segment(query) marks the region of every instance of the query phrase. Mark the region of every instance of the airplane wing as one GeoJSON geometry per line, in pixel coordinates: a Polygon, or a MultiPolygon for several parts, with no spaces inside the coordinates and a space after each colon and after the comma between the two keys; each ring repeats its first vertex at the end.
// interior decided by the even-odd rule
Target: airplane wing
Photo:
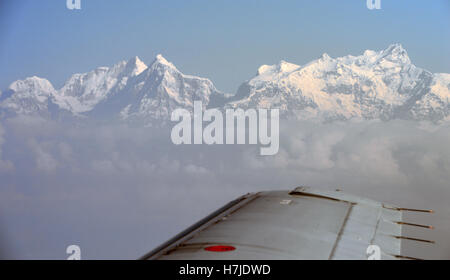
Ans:
{"type": "Polygon", "coordinates": [[[371,257],[381,259],[415,259],[401,254],[401,239],[409,239],[421,242],[433,242],[402,236],[402,225],[422,226],[402,222],[402,211],[429,211],[401,208],[347,194],[340,191],[326,191],[304,187],[299,187],[292,191],[272,191],[247,194],[231,202],[168,241],[146,255],[141,259],[227,259],[231,260],[245,259],[367,259],[371,257]]]}

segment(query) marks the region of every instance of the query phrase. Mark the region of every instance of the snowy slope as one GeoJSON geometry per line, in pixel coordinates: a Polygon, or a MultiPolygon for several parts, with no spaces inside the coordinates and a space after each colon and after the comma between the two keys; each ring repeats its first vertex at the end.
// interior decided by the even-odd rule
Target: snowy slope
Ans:
{"type": "Polygon", "coordinates": [[[413,104],[409,113],[413,119],[427,119],[435,121],[441,120],[450,117],[450,74],[439,73],[434,75],[429,91],[423,97],[418,100],[413,104]]]}
{"type": "Polygon", "coordinates": [[[416,67],[412,64],[405,50],[397,43],[384,50],[377,52],[368,50],[359,56],[347,56],[334,59],[325,54],[320,58],[302,66],[289,63],[284,61],[272,66],[264,65],[259,68],[256,76],[242,85],[233,101],[229,103],[227,107],[260,108],[280,108],[285,115],[303,119],[343,120],[355,118],[364,119],[378,119],[407,118],[437,120],[448,114],[448,104],[449,91],[447,74],[438,74],[434,75],[427,71],[416,67]]]}
{"type": "Polygon", "coordinates": [[[15,81],[9,86],[8,90],[3,93],[0,105],[0,110],[8,114],[14,115],[15,114],[21,114],[36,115],[49,116],[49,98],[56,93],[52,85],[48,80],[33,76],[22,80],[15,81]]]}
{"type": "Polygon", "coordinates": [[[202,100],[204,107],[235,108],[280,108],[282,116],[300,119],[311,119],[327,121],[357,119],[378,119],[387,120],[399,118],[406,119],[438,121],[450,119],[450,74],[434,74],[413,65],[406,51],[398,44],[393,44],[384,50],[378,51],[367,50],[361,55],[332,58],[326,54],[304,66],[282,61],[275,65],[263,65],[258,68],[256,76],[242,84],[234,96],[218,91],[209,79],[184,74],[162,56],[158,55],[148,67],[137,57],[119,63],[111,67],[100,67],[87,73],[72,75],[60,89],[55,90],[48,80],[36,77],[14,82],[0,97],[0,112],[11,114],[37,114],[47,117],[53,117],[60,112],[76,117],[109,120],[118,120],[150,122],[169,119],[172,111],[177,108],[192,109],[194,100],[202,100]]]}
{"type": "Polygon", "coordinates": [[[50,117],[49,109],[47,104],[51,103],[56,111],[69,112],[75,117],[86,117],[110,120],[117,119],[146,122],[161,119],[168,120],[173,109],[180,108],[192,109],[194,100],[202,100],[205,107],[214,99],[212,103],[222,106],[227,95],[218,91],[209,79],[183,74],[171,63],[166,60],[162,55],[157,55],[152,64],[148,68],[137,56],[127,61],[122,61],[111,67],[100,67],[87,73],[77,74],[72,75],[65,83],[62,88],[55,90],[47,80],[36,77],[14,82],[7,91],[10,96],[2,101],[0,109],[11,111],[16,114],[38,114],[45,117],[50,117]]]}
{"type": "Polygon", "coordinates": [[[97,104],[108,96],[121,91],[126,85],[129,78],[136,76],[143,72],[147,67],[137,56],[127,61],[122,61],[110,68],[106,67],[99,67],[93,71],[81,74],[74,74],[54,96],[55,103],[61,107],[76,114],[91,111],[97,104]]]}
{"type": "Polygon", "coordinates": [[[152,64],[144,71],[139,75],[129,81],[122,93],[112,97],[100,104],[95,110],[101,110],[105,111],[114,108],[113,112],[118,112],[121,119],[135,120],[158,119],[169,119],[172,111],[177,108],[181,108],[192,109],[194,100],[201,100],[205,106],[209,104],[211,96],[225,96],[217,90],[209,79],[183,74],[171,63],[166,60],[162,55],[157,55],[152,64]]]}

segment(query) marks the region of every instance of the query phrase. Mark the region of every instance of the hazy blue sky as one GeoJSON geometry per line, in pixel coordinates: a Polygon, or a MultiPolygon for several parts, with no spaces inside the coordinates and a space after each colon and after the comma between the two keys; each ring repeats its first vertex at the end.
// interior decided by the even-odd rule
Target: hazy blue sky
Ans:
{"type": "Polygon", "coordinates": [[[157,53],[161,53],[183,72],[211,78],[219,90],[234,92],[241,82],[252,77],[260,64],[272,64],[282,59],[299,64],[304,64],[326,52],[334,57],[349,54],[359,54],[366,49],[382,49],[395,42],[401,43],[407,50],[413,62],[418,66],[434,72],[450,72],[450,0],[419,1],[382,0],[382,10],[367,10],[365,0],[341,1],[268,1],[264,0],[226,1],[144,1],[82,0],[82,10],[67,10],[65,0],[1,0],[0,5],[0,89],[5,89],[12,81],[34,75],[46,77],[58,88],[72,73],[89,71],[98,66],[109,66],[119,61],[137,55],[148,64],[157,53]]]}

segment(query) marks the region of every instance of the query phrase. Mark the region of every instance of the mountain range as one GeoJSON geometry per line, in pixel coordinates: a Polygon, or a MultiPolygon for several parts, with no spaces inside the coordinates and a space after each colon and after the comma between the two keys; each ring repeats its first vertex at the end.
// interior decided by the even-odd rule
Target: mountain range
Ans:
{"type": "Polygon", "coordinates": [[[279,108],[281,115],[287,118],[329,121],[357,119],[378,119],[385,120],[400,119],[423,120],[435,122],[449,121],[450,107],[450,74],[442,73],[431,73],[412,64],[405,49],[399,44],[394,44],[381,51],[367,50],[359,56],[348,56],[333,58],[326,54],[304,65],[298,65],[283,61],[273,65],[263,65],[258,68],[255,76],[242,84],[235,94],[224,93],[216,89],[213,83],[208,79],[184,74],[161,55],[157,55],[149,67],[136,56],[127,61],[122,61],[111,67],[100,67],[87,73],[72,75],[60,89],[55,89],[49,81],[35,76],[13,82],[0,96],[0,117],[5,118],[21,114],[34,115],[54,119],[72,119],[116,120],[149,123],[155,121],[168,120],[172,111],[177,108],[192,110],[194,100],[201,100],[204,107],[231,108],[279,108]]]}

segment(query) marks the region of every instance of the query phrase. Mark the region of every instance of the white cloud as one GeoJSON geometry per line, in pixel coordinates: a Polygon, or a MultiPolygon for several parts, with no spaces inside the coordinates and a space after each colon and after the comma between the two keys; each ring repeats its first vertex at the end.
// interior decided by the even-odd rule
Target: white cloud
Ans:
{"type": "MultiPolygon", "coordinates": [[[[224,203],[244,193],[270,189],[288,189],[301,185],[335,188],[339,187],[349,192],[391,202],[414,204],[426,202],[445,210],[448,204],[443,198],[450,195],[448,184],[450,180],[450,130],[448,126],[431,127],[409,122],[377,122],[320,124],[307,122],[281,123],[279,153],[274,156],[259,156],[259,146],[245,145],[173,145],[170,139],[170,129],[156,128],[135,128],[119,125],[75,127],[30,120],[19,119],[9,121],[0,128],[0,151],[1,161],[15,166],[15,172],[1,178],[8,187],[8,191],[0,189],[0,194],[6,202],[0,212],[9,213],[9,219],[39,221],[50,215],[61,232],[60,242],[68,242],[70,232],[76,231],[81,236],[90,236],[83,240],[106,254],[107,245],[102,238],[107,227],[111,239],[129,238],[135,241],[129,243],[130,256],[140,255],[143,243],[156,246],[166,238],[168,233],[174,234],[224,203]],[[13,202],[16,196],[28,202],[23,208],[17,207],[13,202]],[[98,226],[97,236],[87,235],[87,229],[98,226]],[[51,216],[55,209],[61,210],[61,217],[51,216]],[[78,227],[74,229],[71,221],[79,221],[78,227]],[[92,213],[96,213],[95,223],[91,217],[92,213]],[[142,236],[136,237],[136,232],[143,232],[142,236]],[[145,222],[146,228],[139,228],[145,222]],[[73,205],[69,210],[66,205],[73,205]]],[[[30,223],[12,233],[29,232],[29,237],[43,230],[30,223]]],[[[50,239],[42,241],[50,247],[56,241],[50,239]]],[[[107,251],[119,258],[121,250],[107,251]]]]}
{"type": "Polygon", "coordinates": [[[28,143],[29,143],[29,147],[34,155],[34,159],[36,166],[37,170],[46,172],[51,173],[55,171],[59,165],[58,162],[49,150],[49,143],[40,143],[34,139],[30,139],[28,143]]]}
{"type": "Polygon", "coordinates": [[[116,169],[115,168],[113,163],[109,160],[93,160],[91,163],[91,168],[96,172],[110,174],[114,173],[116,169]]]}
{"type": "Polygon", "coordinates": [[[0,125],[0,173],[10,172],[10,171],[14,170],[14,166],[12,162],[8,160],[3,160],[2,157],[2,146],[5,141],[4,136],[3,136],[5,132],[1,124],[0,125]]]}
{"type": "Polygon", "coordinates": [[[204,174],[208,173],[208,170],[206,168],[192,164],[187,164],[184,168],[184,169],[187,173],[198,174],[204,174]]]}

